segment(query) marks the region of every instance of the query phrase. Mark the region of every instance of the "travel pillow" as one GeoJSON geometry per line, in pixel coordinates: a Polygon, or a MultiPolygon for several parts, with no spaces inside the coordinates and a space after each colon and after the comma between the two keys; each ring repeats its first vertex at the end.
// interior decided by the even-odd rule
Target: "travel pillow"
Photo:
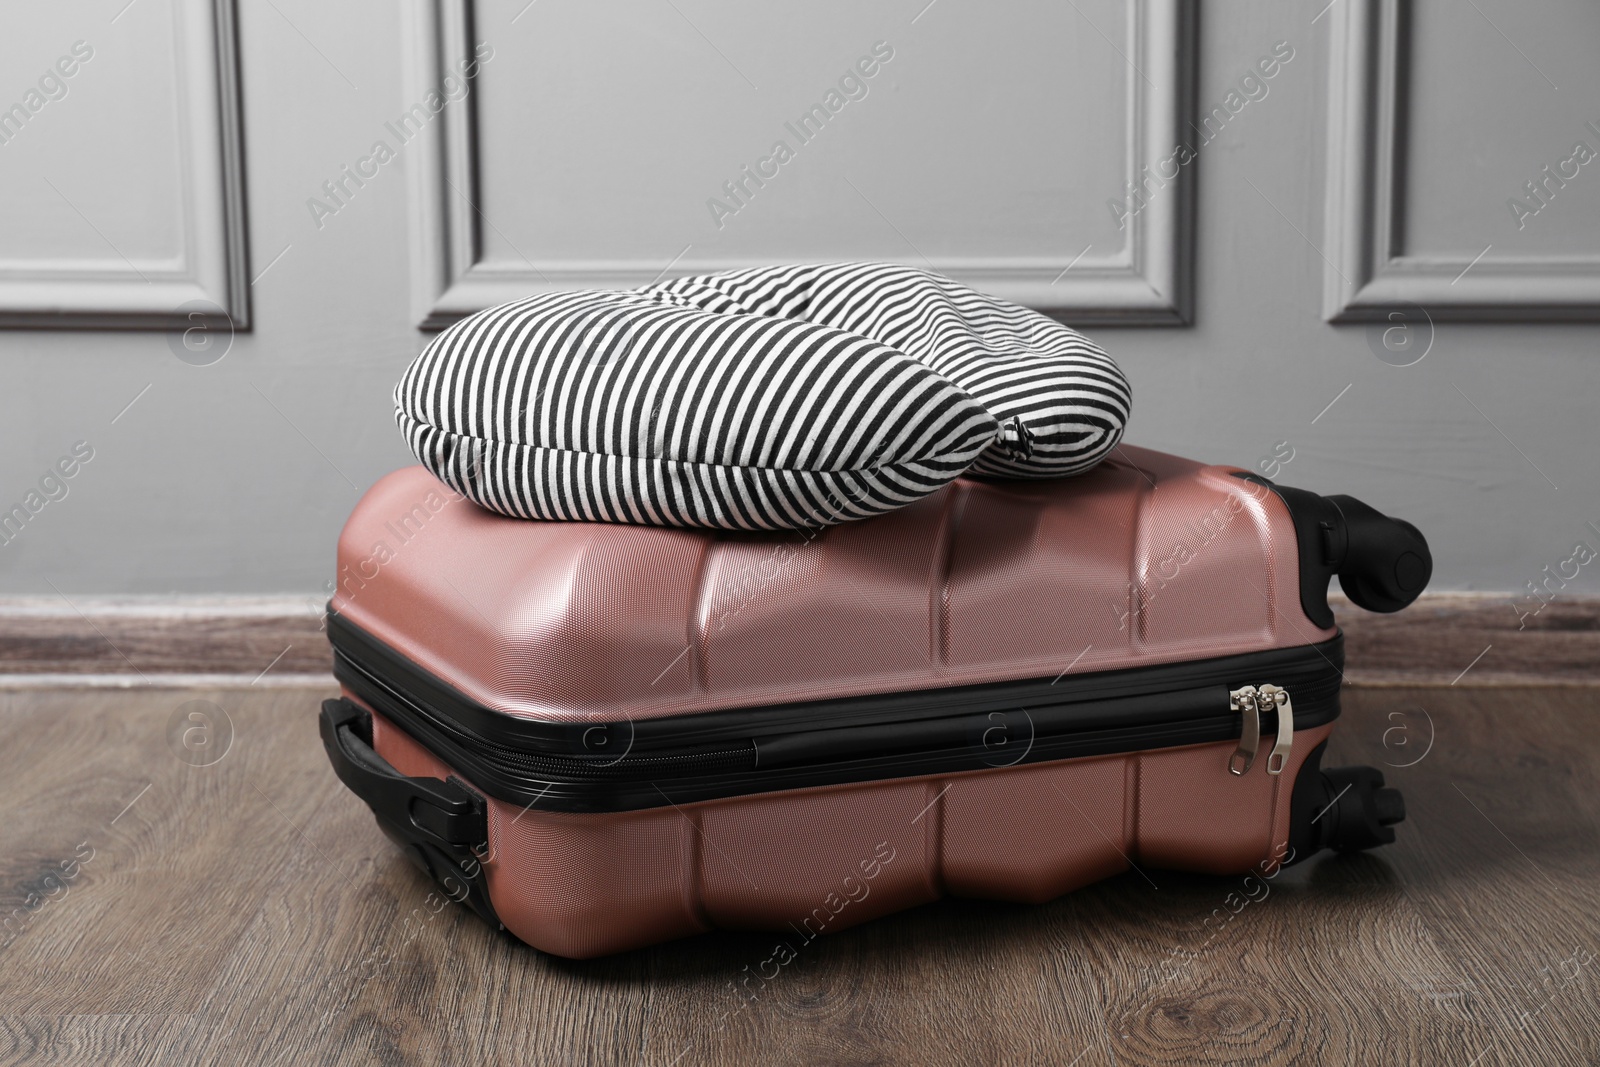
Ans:
{"type": "Polygon", "coordinates": [[[1119,440],[1129,412],[1129,386],[1111,358],[1083,336],[1035,312],[988,297],[928,272],[889,263],[760,268],[678,279],[638,291],[552,292],[481,311],[443,330],[411,365],[395,390],[396,418],[417,458],[447,484],[489,510],[516,517],[752,530],[818,527],[893,510],[935,491],[958,475],[1039,478],[1082,473],[1106,456],[1119,440]]]}
{"type": "Polygon", "coordinates": [[[885,343],[822,323],[729,310],[711,311],[670,293],[579,291],[539,295],[475,313],[439,333],[407,370],[394,391],[398,423],[416,457],[443,481],[484,508],[514,517],[750,530],[817,527],[894,510],[933,492],[965,471],[997,435],[995,417],[947,377],[885,343]]]}
{"type": "Polygon", "coordinates": [[[675,279],[645,290],[676,294],[712,311],[748,313],[830,326],[877,341],[934,369],[979,402],[1000,423],[1000,433],[967,473],[997,477],[1042,478],[1078,474],[1094,466],[1116,447],[1130,414],[1131,393],[1127,381],[1111,357],[1081,334],[1035,311],[982,294],[936,274],[903,265],[879,263],[763,267],[675,279]]]}

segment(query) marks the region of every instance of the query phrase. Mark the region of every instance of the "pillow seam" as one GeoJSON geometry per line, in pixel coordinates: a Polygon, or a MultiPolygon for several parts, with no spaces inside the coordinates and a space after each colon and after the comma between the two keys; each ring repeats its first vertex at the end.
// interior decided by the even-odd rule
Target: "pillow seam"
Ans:
{"type": "MultiPolygon", "coordinates": [[[[918,463],[930,464],[939,462],[939,456],[913,457],[874,467],[852,468],[773,467],[734,463],[722,463],[668,456],[640,456],[566,448],[468,435],[442,428],[414,417],[402,411],[398,412],[415,425],[464,441],[496,446],[510,446],[526,449],[535,449],[578,456],[592,456],[631,462],[663,462],[734,471],[740,470],[795,475],[859,475],[895,469],[918,463]]],[[[963,471],[971,468],[985,452],[980,448],[962,467],[963,471]]]]}

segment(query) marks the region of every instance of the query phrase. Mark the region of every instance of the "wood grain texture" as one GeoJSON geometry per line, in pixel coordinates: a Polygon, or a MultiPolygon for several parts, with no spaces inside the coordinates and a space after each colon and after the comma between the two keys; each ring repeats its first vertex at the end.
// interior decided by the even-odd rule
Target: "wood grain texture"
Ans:
{"type": "Polygon", "coordinates": [[[129,684],[141,684],[172,674],[239,675],[250,681],[267,672],[262,681],[296,675],[331,673],[332,656],[322,624],[323,599],[316,597],[153,599],[107,600],[75,597],[71,599],[0,599],[0,675],[85,675],[126,676],[129,684]]]}
{"type": "Polygon", "coordinates": [[[1355,608],[1342,598],[1332,600],[1337,620],[1346,635],[1347,682],[1357,685],[1421,684],[1468,685],[1584,685],[1600,683],[1600,598],[1557,597],[1542,606],[1530,596],[1507,594],[1430,594],[1398,614],[1378,615],[1355,608]]]}
{"type": "MultiPolygon", "coordinates": [[[[25,676],[94,675],[131,684],[162,682],[164,675],[231,675],[262,684],[308,682],[307,675],[328,675],[333,661],[321,620],[322,601],[313,596],[140,602],[0,600],[0,683],[25,676]]],[[[1563,685],[1600,684],[1600,598],[1557,597],[1542,607],[1528,596],[1456,593],[1427,595],[1409,609],[1394,615],[1377,615],[1353,607],[1342,597],[1333,598],[1335,614],[1347,640],[1347,684],[1563,685]]]]}
{"type": "Polygon", "coordinates": [[[1405,791],[1410,812],[1396,845],[1355,857],[1324,856],[1281,872],[1263,898],[1239,906],[1242,880],[1151,872],[1155,887],[1131,872],[1037,908],[948,900],[810,942],[770,979],[771,935],[717,934],[584,964],[545,957],[489,930],[462,907],[442,906],[325,765],[313,713],[329,689],[60,689],[0,692],[7,741],[0,759],[0,1063],[479,1064],[1139,1064],[1600,1063],[1600,720],[1594,688],[1369,688],[1351,692],[1328,761],[1376,763],[1405,791]],[[183,737],[197,700],[213,702],[204,736],[183,737]]]}

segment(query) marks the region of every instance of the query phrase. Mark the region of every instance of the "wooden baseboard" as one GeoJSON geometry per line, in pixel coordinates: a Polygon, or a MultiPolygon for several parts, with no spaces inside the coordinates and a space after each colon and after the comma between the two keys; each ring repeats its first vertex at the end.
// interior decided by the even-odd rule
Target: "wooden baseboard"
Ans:
{"type": "Polygon", "coordinates": [[[60,598],[0,599],[0,685],[99,684],[172,684],[217,679],[260,685],[321,684],[329,680],[332,656],[322,628],[322,602],[314,597],[94,598],[73,596],[70,604],[60,598]]]}
{"type": "Polygon", "coordinates": [[[1347,680],[1353,684],[1538,685],[1583,685],[1600,683],[1600,597],[1555,598],[1536,615],[1522,616],[1516,606],[1528,599],[1507,594],[1471,593],[1426,594],[1414,606],[1394,615],[1376,615],[1354,607],[1342,597],[1334,601],[1335,614],[1346,635],[1347,680]]]}
{"type": "MultiPolygon", "coordinates": [[[[36,598],[0,600],[0,686],[190,684],[318,685],[328,682],[332,660],[322,626],[320,601],[310,596],[171,599],[36,598]]],[[[1334,609],[1347,638],[1347,682],[1356,685],[1555,685],[1600,684],[1600,598],[1555,599],[1536,616],[1520,617],[1509,594],[1432,593],[1407,610],[1393,616],[1373,615],[1337,598],[1334,609]]]]}

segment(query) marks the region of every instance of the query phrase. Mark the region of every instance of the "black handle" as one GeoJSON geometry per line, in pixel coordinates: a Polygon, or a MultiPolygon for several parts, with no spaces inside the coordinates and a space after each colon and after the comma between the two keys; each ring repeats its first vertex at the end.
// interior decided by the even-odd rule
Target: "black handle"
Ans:
{"type": "Polygon", "coordinates": [[[468,904],[492,923],[499,925],[488,899],[481,858],[487,853],[487,817],[482,799],[456,779],[418,778],[403,776],[371,747],[371,715],[347,698],[325,700],[320,711],[319,727],[325,750],[339,779],[370,807],[380,826],[416,866],[432,877],[452,899],[468,904]]]}
{"type": "Polygon", "coordinates": [[[454,780],[404,777],[372,749],[369,737],[357,732],[371,730],[368,714],[347,699],[324,701],[319,725],[325,747],[338,777],[383,820],[445,849],[468,851],[487,842],[486,821],[482,807],[466,788],[454,780]]]}
{"type": "Polygon", "coordinates": [[[1353,497],[1342,495],[1324,497],[1314,492],[1276,484],[1259,475],[1236,471],[1237,476],[1270,489],[1283,500],[1290,513],[1297,535],[1302,607],[1313,622],[1326,629],[1335,622],[1327,601],[1327,586],[1335,574],[1352,602],[1374,612],[1393,613],[1413,603],[1431,579],[1432,556],[1425,538],[1413,524],[1383,514],[1353,497]]]}

